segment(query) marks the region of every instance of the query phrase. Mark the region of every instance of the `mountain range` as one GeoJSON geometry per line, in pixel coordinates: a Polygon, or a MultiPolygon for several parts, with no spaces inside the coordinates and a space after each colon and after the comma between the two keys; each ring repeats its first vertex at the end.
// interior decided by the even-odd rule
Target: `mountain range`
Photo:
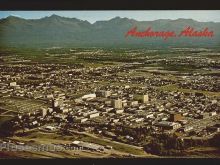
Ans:
{"type": "Polygon", "coordinates": [[[68,18],[55,15],[38,19],[24,19],[19,17],[11,16],[6,18],[0,19],[0,46],[14,46],[39,47],[62,46],[79,47],[91,46],[96,47],[131,47],[135,46],[140,47],[165,47],[169,46],[178,47],[188,47],[190,46],[201,47],[220,46],[220,22],[200,22],[190,19],[183,19],[181,18],[176,20],[162,19],[151,21],[138,21],[133,19],[116,17],[109,20],[101,21],[97,21],[93,24],[87,21],[80,20],[75,18],[68,18]],[[182,31],[185,27],[190,26],[197,30],[201,30],[207,27],[214,32],[214,37],[210,38],[206,37],[191,37],[169,38],[166,42],[162,38],[154,37],[147,37],[139,38],[128,36],[130,37],[125,37],[125,35],[131,28],[136,26],[140,31],[146,30],[149,26],[155,31],[175,31],[177,34],[182,31]]]}

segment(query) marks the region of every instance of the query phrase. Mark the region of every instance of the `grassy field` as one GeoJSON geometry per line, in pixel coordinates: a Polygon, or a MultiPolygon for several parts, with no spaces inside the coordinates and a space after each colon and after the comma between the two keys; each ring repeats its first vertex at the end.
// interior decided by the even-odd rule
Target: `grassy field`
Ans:
{"type": "Polygon", "coordinates": [[[197,92],[202,93],[207,96],[214,97],[214,96],[219,97],[220,97],[220,92],[213,92],[207,91],[197,90],[187,89],[179,88],[177,85],[173,84],[171,85],[167,85],[159,87],[157,87],[157,89],[167,91],[177,91],[185,93],[193,93],[197,92]]]}
{"type": "Polygon", "coordinates": [[[67,143],[71,143],[75,140],[77,140],[94,143],[102,145],[108,145],[112,146],[115,151],[116,149],[116,152],[136,155],[143,156],[153,156],[146,153],[141,149],[136,148],[125,145],[127,144],[116,143],[118,144],[108,141],[103,140],[105,139],[99,138],[95,138],[88,136],[80,134],[74,134],[71,136],[64,135],[66,136],[54,133],[46,133],[35,131],[32,132],[30,132],[24,137],[13,137],[13,139],[19,140],[23,141],[28,142],[31,140],[33,141],[33,139],[35,143],[44,144],[59,143],[63,143],[63,144],[67,143]]]}

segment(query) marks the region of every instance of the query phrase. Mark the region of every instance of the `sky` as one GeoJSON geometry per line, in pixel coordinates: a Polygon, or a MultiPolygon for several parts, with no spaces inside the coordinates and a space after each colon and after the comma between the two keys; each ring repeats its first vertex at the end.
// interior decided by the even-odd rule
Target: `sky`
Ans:
{"type": "Polygon", "coordinates": [[[0,11],[0,19],[5,18],[11,15],[14,16],[21,17],[27,19],[37,19],[54,14],[65,17],[73,18],[77,18],[82,20],[86,20],[90,22],[91,23],[102,20],[108,20],[113,18],[117,16],[121,17],[125,17],[133,19],[140,21],[150,21],[158,19],[172,19],[172,20],[180,18],[192,19],[203,22],[210,22],[208,21],[216,22],[220,22],[220,10],[158,10],[152,10],[144,11],[139,10],[137,11],[131,10],[133,11],[126,10],[118,11],[109,10],[111,11],[0,11]]]}

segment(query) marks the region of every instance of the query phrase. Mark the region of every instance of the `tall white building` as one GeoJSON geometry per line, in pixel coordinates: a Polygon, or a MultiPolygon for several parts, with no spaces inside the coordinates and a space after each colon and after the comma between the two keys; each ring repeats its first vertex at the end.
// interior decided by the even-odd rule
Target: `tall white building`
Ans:
{"type": "Polygon", "coordinates": [[[118,100],[113,100],[112,102],[112,106],[117,109],[121,109],[122,107],[122,100],[120,99],[116,99],[118,100]]]}

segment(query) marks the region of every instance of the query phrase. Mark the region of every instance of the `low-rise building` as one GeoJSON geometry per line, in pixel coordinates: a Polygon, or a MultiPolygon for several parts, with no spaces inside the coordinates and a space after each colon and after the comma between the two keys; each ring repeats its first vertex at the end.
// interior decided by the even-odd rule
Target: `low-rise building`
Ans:
{"type": "Polygon", "coordinates": [[[160,127],[164,129],[172,129],[172,130],[180,128],[182,126],[178,123],[165,121],[161,121],[161,122],[155,124],[155,126],[160,127]]]}

